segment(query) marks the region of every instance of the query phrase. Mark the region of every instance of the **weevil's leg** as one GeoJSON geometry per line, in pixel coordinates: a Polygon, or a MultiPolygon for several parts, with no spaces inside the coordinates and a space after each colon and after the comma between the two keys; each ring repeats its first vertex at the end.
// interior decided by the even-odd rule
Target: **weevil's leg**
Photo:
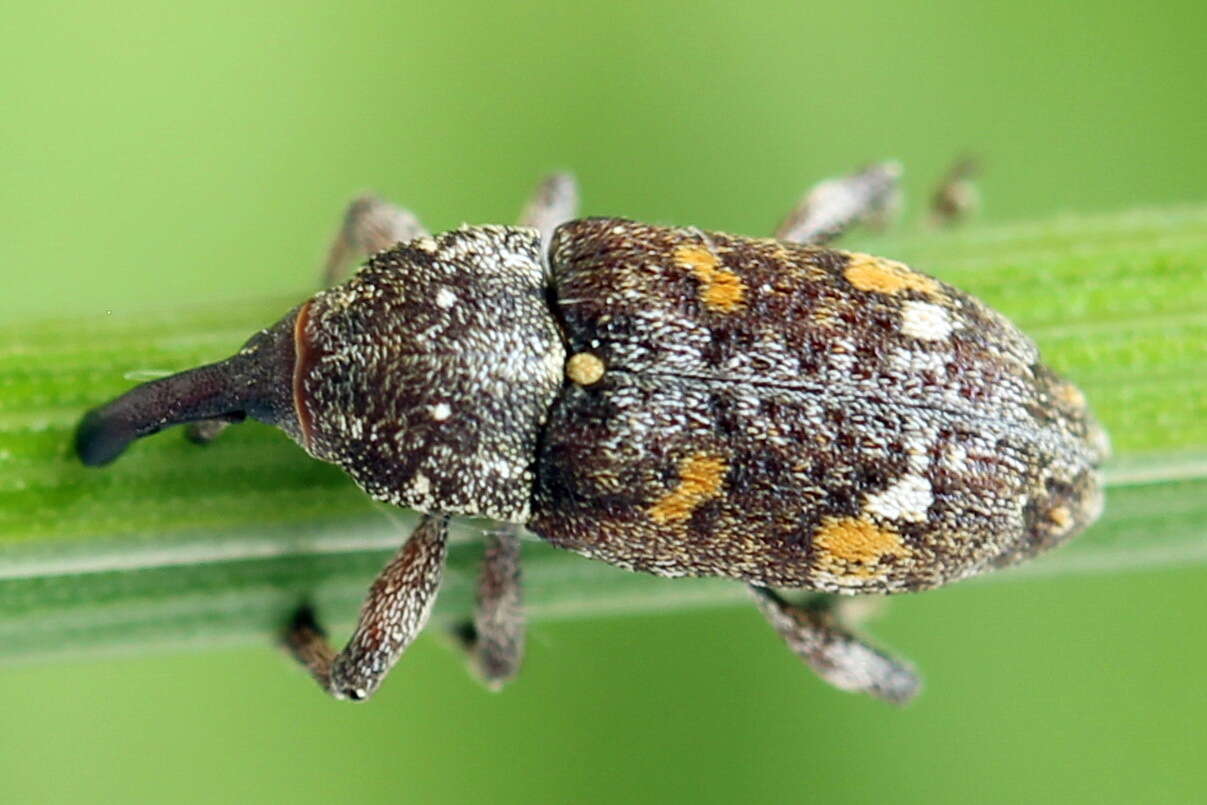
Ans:
{"type": "Polygon", "coordinates": [[[883,224],[894,214],[899,205],[898,181],[902,171],[901,165],[893,160],[869,165],[847,176],[823,181],[813,186],[803,197],[775,231],[775,238],[800,243],[824,244],[838,237],[854,225],[864,221],[883,224]]]}
{"type": "Polygon", "coordinates": [[[841,624],[837,612],[848,599],[837,601],[831,596],[821,596],[802,606],[790,604],[770,589],[751,585],[750,589],[762,613],[792,650],[829,684],[846,691],[866,693],[894,704],[904,704],[914,697],[920,689],[920,680],[910,666],[869,645],[866,641],[841,624]]]}
{"type": "Polygon", "coordinates": [[[347,207],[342,224],[330,248],[324,267],[322,281],[324,288],[342,279],[347,264],[353,260],[372,255],[389,248],[400,241],[406,241],[429,234],[418,218],[410,211],[371,195],[355,198],[347,207]]]}
{"type": "Polygon", "coordinates": [[[370,696],[426,624],[440,584],[447,550],[448,515],[426,515],[408,540],[375,580],[361,611],[357,627],[343,650],[335,655],[309,608],[304,608],[297,613],[286,631],[285,642],[295,657],[330,694],[339,699],[364,700],[370,696]]]}
{"type": "Polygon", "coordinates": [[[930,219],[932,224],[938,226],[952,226],[962,222],[975,214],[980,206],[980,196],[974,181],[980,171],[980,160],[971,156],[964,156],[954,162],[940,181],[932,195],[930,209],[930,219]]]}
{"type": "Polygon", "coordinates": [[[540,231],[544,247],[548,246],[554,230],[563,223],[572,219],[577,215],[579,203],[579,194],[576,179],[569,173],[562,172],[549,175],[540,182],[521,213],[518,223],[522,226],[534,227],[540,231]]]}
{"type": "Polygon", "coordinates": [[[214,439],[233,422],[223,419],[212,419],[193,423],[186,426],[185,434],[189,440],[199,444],[204,444],[214,439]]]}
{"type": "Polygon", "coordinates": [[[475,616],[455,627],[454,632],[470,656],[472,668],[490,689],[498,690],[515,675],[519,668],[524,649],[525,627],[520,580],[521,526],[507,523],[500,529],[487,533],[484,560],[478,581],[475,616]]]}
{"type": "Polygon", "coordinates": [[[231,425],[242,420],[230,419],[209,419],[186,424],[184,432],[188,440],[197,444],[207,444],[216,438],[231,425]]]}

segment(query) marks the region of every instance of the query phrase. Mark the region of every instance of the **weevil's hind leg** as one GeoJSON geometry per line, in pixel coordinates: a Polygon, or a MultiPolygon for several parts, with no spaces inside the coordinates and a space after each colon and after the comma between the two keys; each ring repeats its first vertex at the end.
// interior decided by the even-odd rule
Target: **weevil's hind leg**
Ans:
{"type": "Polygon", "coordinates": [[[750,590],[762,613],[795,654],[803,660],[828,683],[844,691],[865,693],[894,704],[904,704],[914,697],[920,689],[920,679],[909,665],[875,648],[840,622],[840,609],[851,599],[837,599],[831,596],[818,596],[805,605],[792,605],[768,588],[750,585],[750,590]]]}
{"type": "Polygon", "coordinates": [[[543,245],[547,248],[554,230],[563,223],[577,216],[579,204],[579,193],[577,183],[572,174],[561,172],[546,176],[538,185],[522,211],[518,221],[519,225],[534,227],[540,231],[543,245]]]}
{"type": "Polygon", "coordinates": [[[335,654],[308,606],[298,610],[287,629],[284,641],[294,656],[327,692],[339,699],[364,700],[371,695],[426,624],[440,584],[447,551],[448,515],[425,515],[408,540],[375,580],[362,607],[357,627],[343,650],[335,654]]]}
{"type": "Polygon", "coordinates": [[[980,160],[972,156],[962,156],[951,165],[936,187],[932,195],[930,207],[930,223],[934,226],[951,226],[960,224],[976,214],[980,207],[980,195],[974,181],[980,172],[980,160]]]}
{"type": "Polygon", "coordinates": [[[520,580],[521,528],[514,524],[507,524],[500,529],[487,533],[484,559],[478,582],[475,616],[454,627],[454,634],[468,653],[474,671],[491,690],[498,690],[515,675],[519,668],[524,651],[525,629],[520,580]]]}
{"type": "Polygon", "coordinates": [[[864,222],[874,225],[884,226],[898,211],[900,204],[898,183],[902,170],[901,165],[893,160],[869,165],[847,176],[823,181],[811,187],[774,232],[777,239],[807,244],[822,244],[832,241],[857,224],[864,222]]]}
{"type": "Polygon", "coordinates": [[[429,234],[415,214],[408,210],[371,195],[364,195],[350,202],[345,212],[343,222],[329,250],[322,274],[322,286],[327,287],[343,279],[347,268],[351,262],[387,249],[399,242],[406,241],[429,234]]]}

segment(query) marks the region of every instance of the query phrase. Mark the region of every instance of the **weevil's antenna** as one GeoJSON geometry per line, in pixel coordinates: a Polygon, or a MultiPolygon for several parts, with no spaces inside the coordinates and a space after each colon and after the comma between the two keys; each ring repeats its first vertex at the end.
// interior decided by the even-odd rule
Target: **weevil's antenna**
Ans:
{"type": "Polygon", "coordinates": [[[236,423],[249,416],[281,427],[292,434],[296,427],[296,415],[293,410],[292,379],[294,359],[293,330],[296,310],[272,328],[255,335],[241,351],[228,359],[142,384],[102,406],[88,412],[80,422],[75,435],[75,451],[86,466],[101,466],[114,460],[136,439],[156,433],[169,426],[210,419],[223,419],[236,423]]]}

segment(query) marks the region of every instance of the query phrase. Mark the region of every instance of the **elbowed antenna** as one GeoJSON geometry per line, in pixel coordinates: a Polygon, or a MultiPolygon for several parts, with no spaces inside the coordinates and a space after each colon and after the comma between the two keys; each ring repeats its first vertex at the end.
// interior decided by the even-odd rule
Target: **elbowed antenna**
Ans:
{"type": "Polygon", "coordinates": [[[114,460],[136,439],[156,433],[169,426],[211,419],[223,419],[236,422],[250,416],[281,428],[297,439],[298,433],[292,387],[294,360],[293,328],[297,315],[296,309],[271,328],[252,337],[240,352],[223,361],[203,366],[140,385],[108,403],[90,411],[83,417],[76,431],[75,449],[82,462],[89,466],[101,466],[114,460]]]}

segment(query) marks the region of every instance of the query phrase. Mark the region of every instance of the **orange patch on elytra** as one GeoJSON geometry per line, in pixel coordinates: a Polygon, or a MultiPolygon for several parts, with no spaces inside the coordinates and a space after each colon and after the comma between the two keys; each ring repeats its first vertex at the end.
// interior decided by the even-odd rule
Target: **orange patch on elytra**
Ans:
{"type": "Polygon", "coordinates": [[[866,518],[846,517],[828,517],[813,535],[813,546],[818,552],[818,563],[823,569],[838,575],[866,578],[875,574],[876,565],[886,557],[906,558],[912,553],[895,530],[878,526],[866,518]]]}
{"type": "Polygon", "coordinates": [[[691,271],[700,283],[700,296],[707,308],[726,313],[733,312],[741,306],[745,292],[744,282],[735,273],[722,267],[717,257],[705,247],[695,244],[676,246],[674,257],[677,264],[691,271]]]}
{"type": "Polygon", "coordinates": [[[687,520],[695,509],[704,501],[717,495],[721,490],[727,466],[723,459],[709,454],[698,453],[684,459],[680,464],[679,471],[680,479],[675,488],[668,492],[649,508],[648,513],[651,519],[661,524],[687,520]]]}
{"type": "Polygon", "coordinates": [[[860,290],[892,295],[905,290],[914,290],[929,294],[938,294],[940,287],[937,281],[914,271],[902,263],[859,253],[850,253],[844,275],[853,286],[860,290]]]}

